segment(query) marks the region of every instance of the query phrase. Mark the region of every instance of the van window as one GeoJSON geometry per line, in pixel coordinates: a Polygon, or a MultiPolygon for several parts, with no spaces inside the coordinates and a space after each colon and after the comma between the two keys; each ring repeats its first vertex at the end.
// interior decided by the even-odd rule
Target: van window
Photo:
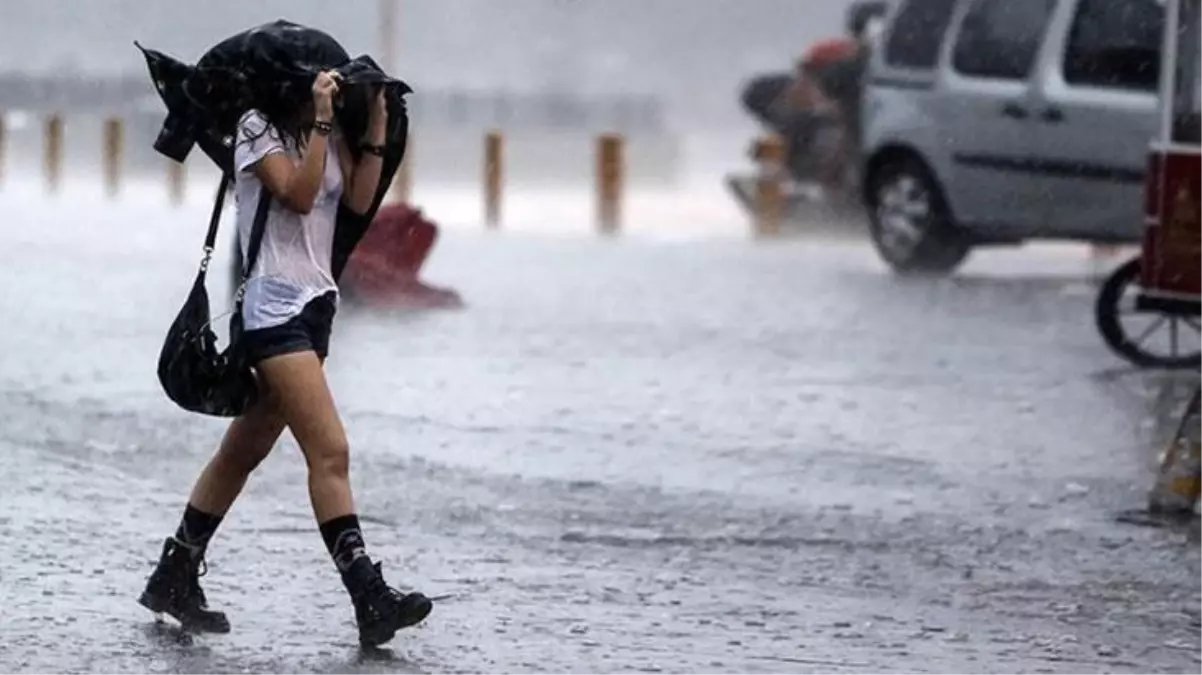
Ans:
{"type": "Polygon", "coordinates": [[[1202,144],[1202,7],[1197,0],[1186,0],[1182,2],[1178,36],[1177,71],[1175,75],[1173,141],[1179,143],[1202,144]]]}
{"type": "Polygon", "coordinates": [[[1081,0],[1071,28],[1063,65],[1064,80],[1071,85],[1150,91],[1157,90],[1161,63],[1161,41],[1165,17],[1164,8],[1159,0],[1081,0]]]}
{"type": "Polygon", "coordinates": [[[916,69],[933,69],[937,63],[941,44],[950,22],[957,0],[908,0],[902,4],[891,23],[883,54],[885,63],[893,67],[916,69]]]}
{"type": "Polygon", "coordinates": [[[953,66],[959,73],[974,77],[1000,79],[1026,79],[1034,65],[1050,16],[1056,0],[974,0],[961,25],[953,51],[953,66]]]}

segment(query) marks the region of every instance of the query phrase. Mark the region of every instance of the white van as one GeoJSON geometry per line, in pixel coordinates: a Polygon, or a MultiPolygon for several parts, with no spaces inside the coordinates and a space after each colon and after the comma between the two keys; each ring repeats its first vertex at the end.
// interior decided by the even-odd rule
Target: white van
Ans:
{"type": "Polygon", "coordinates": [[[1148,146],[1158,125],[1158,91],[1164,9],[1161,0],[900,0],[888,19],[869,66],[863,101],[864,192],[870,214],[872,239],[884,260],[898,272],[951,272],[975,246],[1052,239],[1115,243],[1138,242],[1142,231],[1142,185],[1148,146]]]}

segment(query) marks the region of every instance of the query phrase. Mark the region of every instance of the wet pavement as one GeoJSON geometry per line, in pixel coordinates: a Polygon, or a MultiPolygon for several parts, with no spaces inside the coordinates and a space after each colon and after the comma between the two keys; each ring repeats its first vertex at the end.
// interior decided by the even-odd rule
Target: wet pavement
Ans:
{"type": "Polygon", "coordinates": [[[667,242],[637,235],[620,239],[446,230],[426,274],[463,292],[466,310],[385,315],[347,308],[339,317],[329,372],[352,439],[352,475],[370,549],[391,580],[445,597],[422,628],[400,635],[386,651],[362,655],[354,644],[353,616],[310,515],[300,454],[287,440],[258,472],[210,547],[209,597],[231,614],[233,634],[190,638],[154,621],[134,600],[224,423],[184,414],[160,395],[154,373],[160,339],[187,287],[204,226],[203,203],[177,213],[148,198],[111,206],[77,196],[48,206],[38,197],[0,193],[0,309],[8,324],[0,334],[0,451],[7,460],[0,512],[0,672],[1199,672],[1200,568],[1197,528],[1151,529],[1115,524],[1115,513],[1144,505],[1158,445],[1197,375],[1167,377],[1131,370],[1106,351],[1091,323],[1092,266],[1079,249],[1048,247],[980,254],[955,279],[899,281],[890,277],[858,243],[754,242],[726,231],[667,242]]]}

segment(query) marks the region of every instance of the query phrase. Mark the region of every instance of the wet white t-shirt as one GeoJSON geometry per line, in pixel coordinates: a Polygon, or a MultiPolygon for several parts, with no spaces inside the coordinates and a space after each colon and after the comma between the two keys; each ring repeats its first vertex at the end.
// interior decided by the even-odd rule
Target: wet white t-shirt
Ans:
{"type": "MultiPolygon", "coordinates": [[[[245,330],[255,330],[280,325],[297,316],[308,302],[337,288],[331,269],[333,243],[338,205],[344,188],[338,156],[331,138],[327,145],[324,178],[311,211],[305,215],[288,210],[275,198],[271,204],[258,257],[245,290],[243,316],[245,330]]],[[[250,110],[239,120],[234,149],[236,216],[240,246],[245,261],[262,184],[253,171],[253,165],[269,154],[282,153],[299,163],[300,155],[294,143],[284,140],[257,110],[250,110]]]]}

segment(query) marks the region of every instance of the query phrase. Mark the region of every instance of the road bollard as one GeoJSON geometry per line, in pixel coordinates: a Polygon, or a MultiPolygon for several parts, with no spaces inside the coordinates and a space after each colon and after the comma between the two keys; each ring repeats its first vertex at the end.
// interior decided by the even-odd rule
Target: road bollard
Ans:
{"type": "Polygon", "coordinates": [[[485,139],[484,164],[484,183],[485,189],[484,198],[485,218],[486,226],[493,229],[500,225],[501,219],[503,172],[503,137],[500,131],[493,130],[487,133],[485,139]]]}
{"type": "Polygon", "coordinates": [[[1202,416],[1202,387],[1195,390],[1184,410],[1173,438],[1162,456],[1157,478],[1149,495],[1149,512],[1163,514],[1192,514],[1202,491],[1202,441],[1199,437],[1199,423],[1202,416]]]}
{"type": "Polygon", "coordinates": [[[784,158],[784,145],[782,139],[773,133],[757,139],[753,153],[758,165],[755,198],[755,233],[760,236],[773,236],[780,233],[784,210],[784,192],[782,186],[782,177],[784,158]]]}
{"type": "Polygon", "coordinates": [[[56,113],[47,118],[45,123],[44,166],[46,185],[49,192],[55,193],[59,191],[61,183],[63,139],[63,118],[56,113]]]}
{"type": "Polygon", "coordinates": [[[104,182],[108,198],[115,198],[120,192],[121,164],[123,145],[123,130],[122,121],[118,118],[107,118],[104,124],[103,166],[104,170],[104,182]]]}
{"type": "Polygon", "coordinates": [[[411,132],[407,139],[405,155],[395,175],[390,189],[392,201],[408,204],[412,194],[412,169],[414,149],[414,137],[411,132]]]}
{"type": "Polygon", "coordinates": [[[616,233],[620,229],[624,162],[624,138],[617,134],[603,134],[598,138],[596,175],[597,187],[597,218],[599,231],[606,234],[616,233]]]}
{"type": "Polygon", "coordinates": [[[168,160],[167,169],[167,182],[169,201],[174,206],[179,206],[183,204],[185,198],[186,186],[186,165],[181,162],[177,162],[173,160],[168,160]]]}

